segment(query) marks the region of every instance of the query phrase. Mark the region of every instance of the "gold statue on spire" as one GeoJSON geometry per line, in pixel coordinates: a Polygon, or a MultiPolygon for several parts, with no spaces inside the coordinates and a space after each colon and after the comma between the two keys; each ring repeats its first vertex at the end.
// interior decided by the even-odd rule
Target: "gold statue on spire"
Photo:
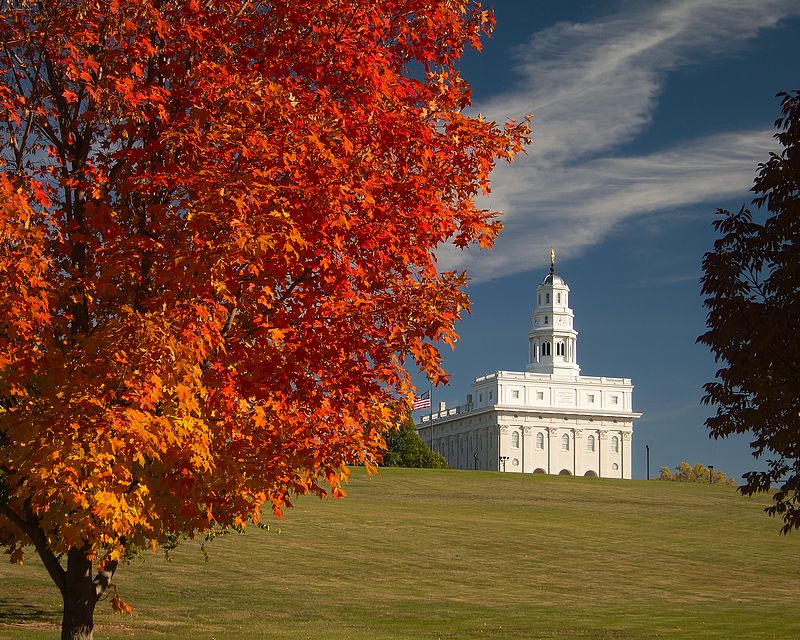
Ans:
{"type": "Polygon", "coordinates": [[[551,246],[550,250],[551,266],[551,274],[554,274],[555,256],[555,252],[553,247],[551,246]]]}

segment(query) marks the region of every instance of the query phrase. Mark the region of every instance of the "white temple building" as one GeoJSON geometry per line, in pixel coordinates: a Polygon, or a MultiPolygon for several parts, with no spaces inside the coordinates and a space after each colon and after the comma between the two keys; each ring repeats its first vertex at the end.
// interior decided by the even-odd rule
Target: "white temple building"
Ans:
{"type": "Polygon", "coordinates": [[[577,332],[574,328],[574,314],[569,305],[570,288],[554,270],[554,258],[551,252],[551,271],[537,287],[531,328],[528,334],[528,364],[525,371],[499,371],[476,379],[464,405],[448,409],[440,402],[439,411],[422,416],[416,426],[420,436],[433,449],[441,453],[452,468],[527,473],[542,473],[631,479],[632,422],[642,414],[633,411],[631,379],[626,378],[581,376],[577,356],[577,332]]]}

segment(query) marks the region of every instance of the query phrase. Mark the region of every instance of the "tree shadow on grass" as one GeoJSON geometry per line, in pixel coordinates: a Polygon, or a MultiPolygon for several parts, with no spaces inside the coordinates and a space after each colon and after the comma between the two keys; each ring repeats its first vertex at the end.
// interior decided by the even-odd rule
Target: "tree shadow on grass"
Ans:
{"type": "Polygon", "coordinates": [[[43,609],[39,607],[0,597],[0,624],[21,625],[36,623],[43,623],[60,625],[61,611],[43,609]]]}

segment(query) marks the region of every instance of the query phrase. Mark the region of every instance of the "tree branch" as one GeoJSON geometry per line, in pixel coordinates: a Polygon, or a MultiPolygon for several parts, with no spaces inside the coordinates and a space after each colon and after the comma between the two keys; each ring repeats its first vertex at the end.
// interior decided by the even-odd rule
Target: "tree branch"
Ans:
{"type": "Polygon", "coordinates": [[[118,567],[118,560],[113,560],[106,564],[103,569],[99,570],[92,583],[95,589],[96,598],[100,598],[104,592],[108,589],[111,584],[114,575],[118,567]]]}
{"type": "Polygon", "coordinates": [[[63,594],[65,587],[66,574],[57,557],[49,547],[45,533],[40,527],[36,516],[26,508],[27,519],[23,518],[7,505],[0,504],[0,512],[29,537],[48,572],[61,593],[63,594]]]}

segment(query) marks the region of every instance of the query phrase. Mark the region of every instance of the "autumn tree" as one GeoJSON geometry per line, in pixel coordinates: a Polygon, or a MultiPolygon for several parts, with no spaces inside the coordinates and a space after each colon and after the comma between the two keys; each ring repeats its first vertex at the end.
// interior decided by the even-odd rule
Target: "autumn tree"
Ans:
{"type": "MultiPolygon", "coordinates": [[[[467,114],[470,90],[453,68],[465,46],[478,47],[494,19],[473,0],[216,0],[210,3],[192,0],[4,0],[0,16],[2,172],[0,182],[0,536],[13,562],[22,562],[24,547],[33,545],[64,599],[63,638],[91,638],[95,603],[111,590],[119,561],[139,549],[155,549],[176,536],[257,522],[265,504],[279,515],[295,494],[340,495],[349,463],[374,467],[386,429],[403,418],[413,390],[403,364],[413,363],[436,382],[445,378],[434,342],[453,343],[455,322],[467,307],[464,274],[439,272],[433,250],[443,243],[491,245],[500,228],[494,214],[475,205],[475,195],[488,191],[489,174],[498,158],[510,160],[527,143],[527,122],[499,125],[467,114]]],[[[115,608],[128,607],[114,594],[115,608]]]]}
{"type": "Polygon", "coordinates": [[[419,435],[416,429],[414,422],[409,413],[403,421],[388,431],[385,436],[386,446],[386,451],[381,462],[382,466],[389,466],[413,468],[449,468],[446,459],[438,452],[431,450],[419,435]]]}
{"type": "Polygon", "coordinates": [[[755,213],[744,206],[737,212],[719,210],[714,226],[721,235],[703,261],[702,289],[705,296],[708,331],[697,340],[708,346],[721,366],[714,381],[705,385],[704,402],[716,406],[716,413],[705,422],[713,437],[723,437],[736,433],[751,433],[754,438],[751,443],[754,456],[768,455],[767,470],[747,472],[742,490],[747,495],[777,487],[767,513],[782,516],[784,534],[800,526],[800,343],[797,336],[800,325],[800,91],[782,95],[782,115],[776,122],[776,137],[782,148],[759,166],[753,188],[755,213]]]}
{"type": "Polygon", "coordinates": [[[683,461],[672,470],[665,466],[660,467],[660,474],[659,479],[666,481],[696,483],[721,484],[732,486],[738,485],[735,478],[729,476],[724,472],[709,466],[699,463],[691,465],[687,462],[683,461]]]}

